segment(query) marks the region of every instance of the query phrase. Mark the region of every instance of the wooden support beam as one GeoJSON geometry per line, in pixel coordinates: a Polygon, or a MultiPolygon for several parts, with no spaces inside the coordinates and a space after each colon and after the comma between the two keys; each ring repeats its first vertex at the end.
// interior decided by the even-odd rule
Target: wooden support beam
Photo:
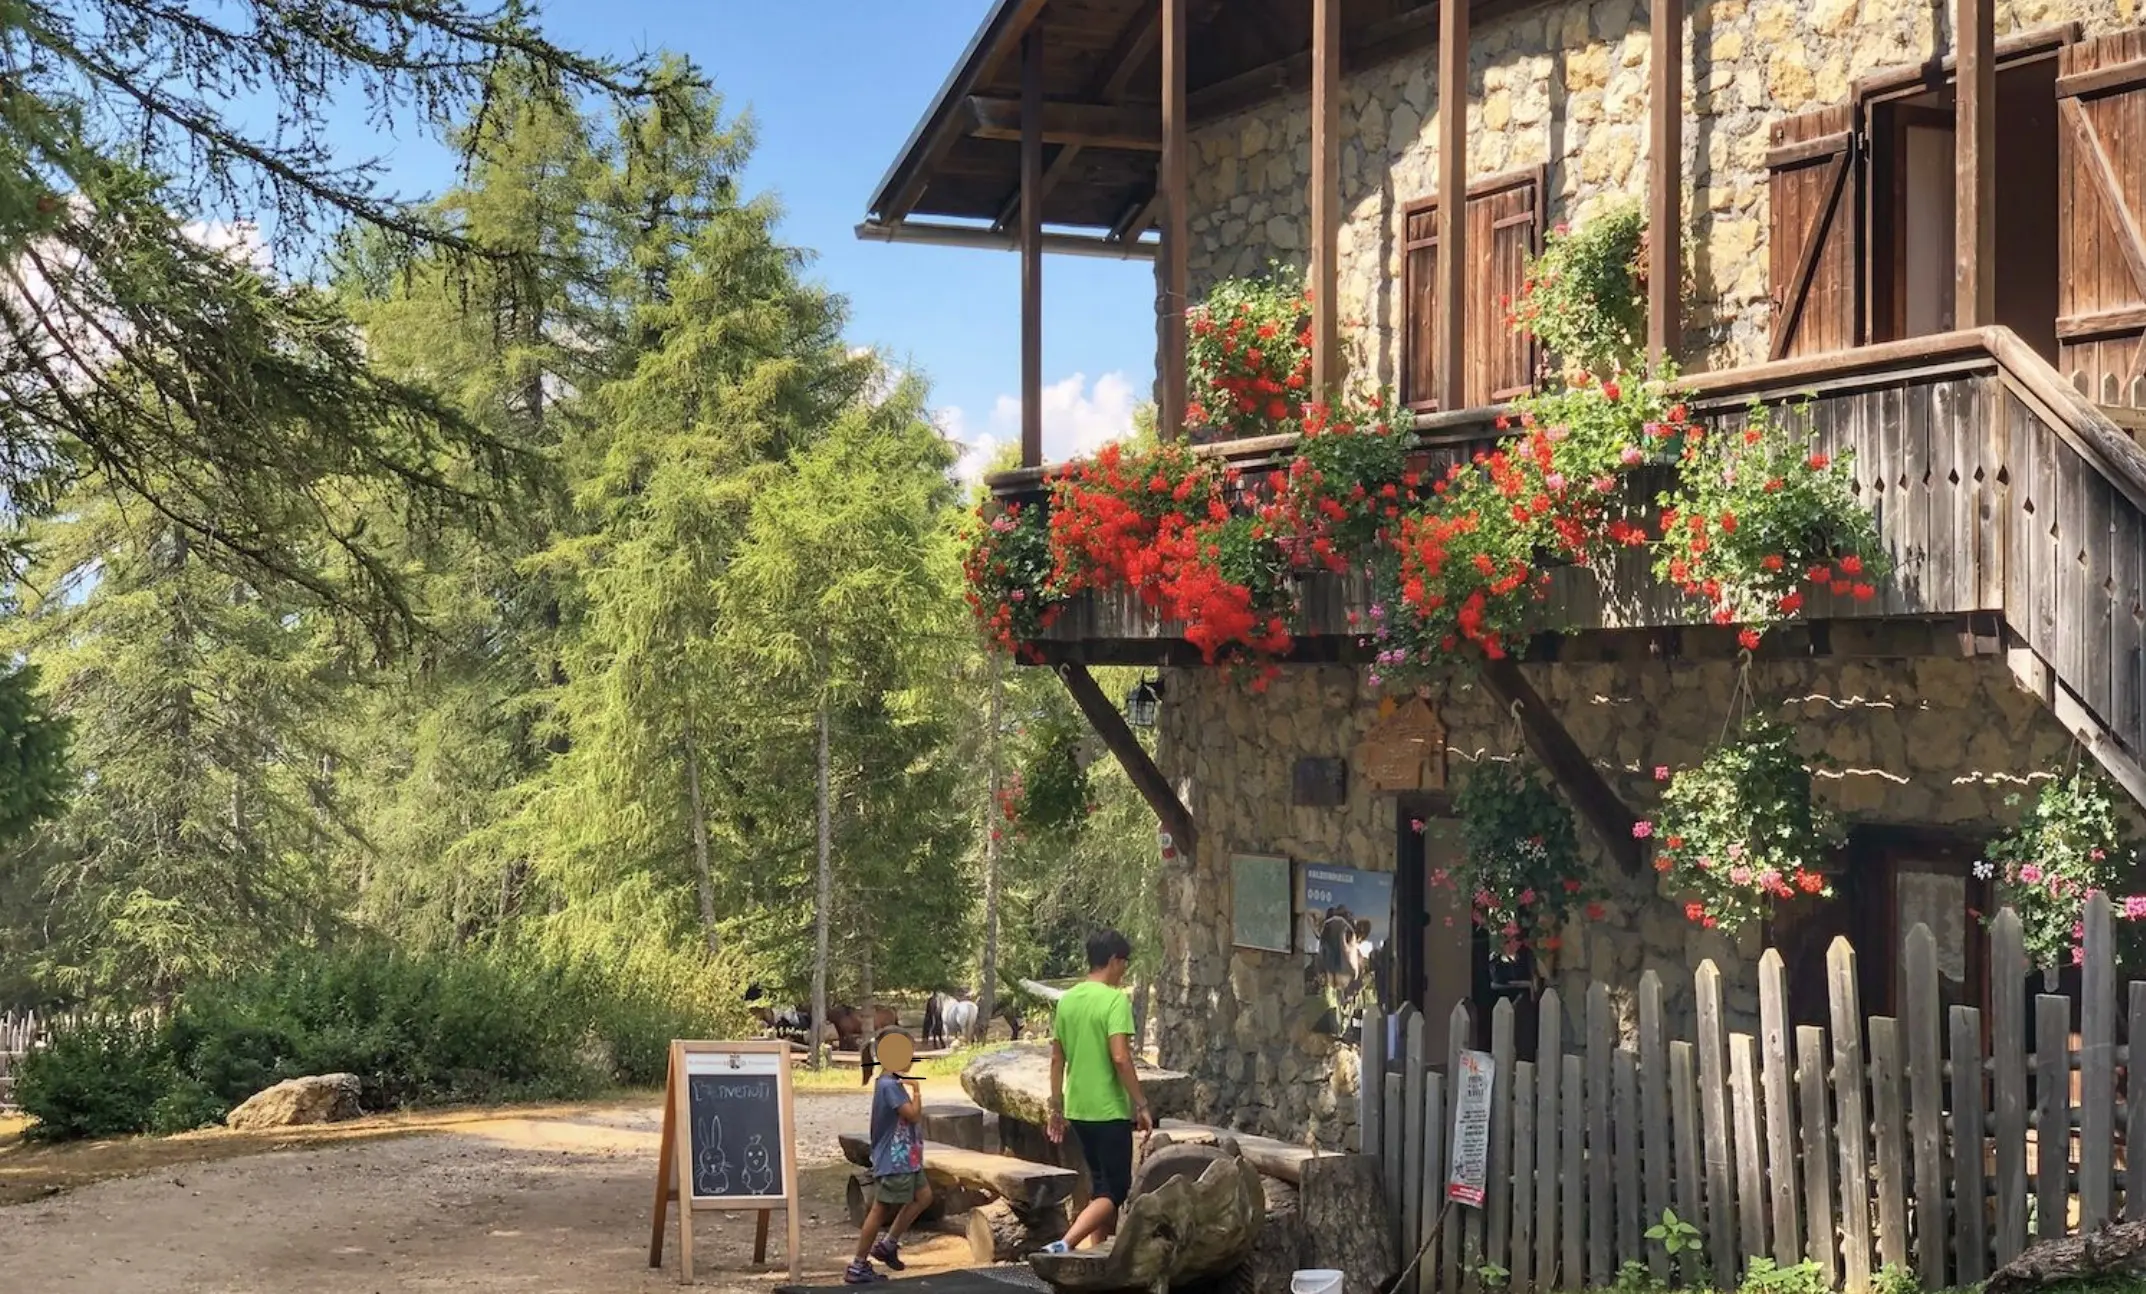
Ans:
{"type": "Polygon", "coordinates": [[[1628,874],[1639,872],[1643,851],[1633,832],[1635,817],[1510,659],[1483,662],[1478,675],[1490,697],[1516,716],[1528,748],[1551,775],[1618,864],[1628,874]]]}
{"type": "Polygon", "coordinates": [[[1197,842],[1197,826],[1166,778],[1136,738],[1116,704],[1106,696],[1083,664],[1061,664],[1057,671],[1076,704],[1105,747],[1110,750],[1181,852],[1189,857],[1197,842]]]}
{"type": "Polygon", "coordinates": [[[1956,328],[1982,327],[1995,325],[1996,97],[1995,0],[1957,0],[1955,28],[1958,51],[1956,150],[1956,328]]]}
{"type": "Polygon", "coordinates": [[[1674,359],[1681,342],[1682,231],[1683,69],[1684,0],[1652,0],[1651,28],[1649,278],[1648,354],[1656,361],[1674,359]]]}
{"type": "MultiPolygon", "coordinates": [[[[1116,44],[1101,65],[1106,71],[1092,86],[1088,97],[1102,104],[1115,105],[1123,102],[1129,92],[1134,75],[1160,42],[1161,16],[1159,8],[1151,5],[1147,11],[1137,16],[1121,34],[1116,44]]],[[[1045,198],[1070,174],[1083,149],[1082,145],[1068,144],[1058,149],[1044,171],[1039,189],[1045,198]]],[[[1017,217],[1021,197],[1018,192],[1000,209],[994,228],[1005,228],[1017,217]]]]}
{"type": "Polygon", "coordinates": [[[1437,247],[1436,374],[1440,408],[1449,411],[1466,407],[1465,350],[1467,231],[1466,221],[1469,15],[1466,3],[1444,3],[1439,6],[1439,123],[1437,247]]]}
{"type": "MultiPolygon", "coordinates": [[[[1160,125],[1152,110],[1092,103],[1052,102],[1043,105],[1041,128],[1045,143],[1154,152],[1161,148],[1160,125]]],[[[978,96],[967,100],[974,138],[1017,142],[1023,137],[1022,101],[978,96]]]]}
{"type": "Polygon", "coordinates": [[[1311,272],[1313,353],[1312,386],[1315,399],[1332,400],[1341,375],[1338,322],[1338,245],[1340,230],[1340,141],[1342,0],[1314,0],[1313,21],[1310,208],[1312,220],[1311,272]]]}
{"type": "Polygon", "coordinates": [[[1124,213],[1112,226],[1106,236],[1106,241],[1113,242],[1137,241],[1155,223],[1164,201],[1159,190],[1129,205],[1124,213]]]}
{"type": "Polygon", "coordinates": [[[1043,463],[1042,426],[1042,194],[1041,183],[1045,117],[1043,27],[1040,21],[1031,25],[1023,38],[1021,90],[1020,233],[1021,286],[1021,466],[1039,466],[1043,463]]]}
{"type": "Polygon", "coordinates": [[[1189,239],[1187,105],[1187,9],[1191,0],[1162,0],[1162,95],[1163,147],[1158,186],[1165,207],[1159,301],[1161,337],[1159,361],[1159,436],[1167,442],[1183,435],[1186,398],[1186,323],[1189,239]]]}
{"type": "MultiPolygon", "coordinates": [[[[911,154],[915,161],[885,207],[874,214],[879,223],[896,224],[906,218],[922,198],[931,177],[950,149],[964,134],[967,120],[958,103],[945,105],[944,113],[926,127],[930,133],[923,151],[911,154]]],[[[994,33],[982,32],[963,60],[974,63],[974,71],[963,83],[973,86],[987,84],[996,73],[1008,45],[993,39],[994,33]]],[[[1007,15],[1002,34],[1009,39],[1018,37],[1039,17],[1049,0],[1023,0],[1007,15]]]]}

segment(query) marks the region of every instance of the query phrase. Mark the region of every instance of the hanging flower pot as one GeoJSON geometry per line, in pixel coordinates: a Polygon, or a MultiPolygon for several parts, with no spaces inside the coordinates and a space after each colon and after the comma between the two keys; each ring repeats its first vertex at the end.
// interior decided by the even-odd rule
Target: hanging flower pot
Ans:
{"type": "Polygon", "coordinates": [[[1468,775],[1453,803],[1461,826],[1463,860],[1451,873],[1434,873],[1433,883],[1457,888],[1468,900],[1473,921],[1490,933],[1493,955],[1509,961],[1529,952],[1536,962],[1538,979],[1553,970],[1567,922],[1580,914],[1601,915],[1598,897],[1579,849],[1572,813],[1556,793],[1514,760],[1481,762],[1468,775]]]}
{"type": "Polygon", "coordinates": [[[1795,747],[1794,731],[1786,725],[1753,717],[1733,737],[1711,750],[1699,765],[1672,773],[1665,767],[1655,771],[1667,784],[1656,819],[1635,824],[1634,835],[1656,840],[1655,868],[1683,898],[1685,915],[1694,922],[1732,935],[1752,921],[1768,918],[1778,902],[1833,895],[1826,873],[1842,835],[1833,817],[1814,802],[1810,772],[1795,747]]]}
{"type": "MultiPolygon", "coordinates": [[[[2109,893],[2123,925],[2119,944],[2127,965],[2135,965],[2140,935],[2146,928],[2146,896],[2122,894],[2118,887],[2137,874],[2137,847],[2118,807],[2118,792],[2101,776],[2083,769],[2044,783],[2015,830],[1990,841],[1985,860],[1975,864],[1976,878],[1994,882],[1999,907],[2009,907],[2019,915],[2028,959],[2037,970],[2052,971],[2083,962],[2083,908],[2094,892],[2109,893]]],[[[2007,804],[2017,804],[2021,797],[2012,795],[2007,804]]]]}

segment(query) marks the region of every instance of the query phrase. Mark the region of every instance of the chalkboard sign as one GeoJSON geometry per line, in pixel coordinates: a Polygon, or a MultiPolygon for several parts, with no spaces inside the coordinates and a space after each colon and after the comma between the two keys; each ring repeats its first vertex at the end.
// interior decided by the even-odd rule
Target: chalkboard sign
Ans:
{"type": "Polygon", "coordinates": [[[650,1266],[660,1268],[670,1205],[678,1205],[680,1267],[687,1282],[693,1279],[692,1214],[697,1210],[758,1211],[754,1263],[765,1262],[769,1216],[776,1206],[786,1211],[791,1280],[800,1279],[801,1260],[789,1044],[781,1041],[675,1042],[671,1045],[650,1250],[650,1266]]]}
{"type": "Polygon", "coordinates": [[[787,1143],[783,1092],[788,1060],[775,1055],[695,1052],[686,1054],[688,1124],[690,1131],[690,1175],[693,1199],[754,1202],[787,1197],[781,1150],[787,1143]]]}

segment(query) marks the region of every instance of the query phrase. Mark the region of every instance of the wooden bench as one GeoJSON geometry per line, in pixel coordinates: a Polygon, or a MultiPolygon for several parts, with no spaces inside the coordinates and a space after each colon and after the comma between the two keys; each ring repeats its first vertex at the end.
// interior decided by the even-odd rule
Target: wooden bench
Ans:
{"type": "Polygon", "coordinates": [[[1264,1175],[1295,1185],[1301,1184],[1303,1163],[1322,1156],[1317,1150],[1261,1136],[1173,1119],[1163,1119],[1157,1127],[1158,1136],[1166,1136],[1171,1144],[1218,1144],[1222,1138],[1234,1139],[1242,1157],[1264,1175]]]}
{"type": "MultiPolygon", "coordinates": [[[[1080,1175],[1071,1169],[1034,1163],[1009,1156],[968,1150],[927,1139],[924,1146],[924,1170],[936,1196],[969,1207],[965,1225],[974,1260],[981,1265],[1015,1261],[1063,1235],[1069,1220],[1065,1205],[1073,1196],[1080,1175]]],[[[870,1138],[856,1134],[843,1134],[838,1138],[845,1160],[869,1172],[870,1138]]],[[[863,1172],[852,1183],[854,1209],[863,1203],[863,1172]]]]}

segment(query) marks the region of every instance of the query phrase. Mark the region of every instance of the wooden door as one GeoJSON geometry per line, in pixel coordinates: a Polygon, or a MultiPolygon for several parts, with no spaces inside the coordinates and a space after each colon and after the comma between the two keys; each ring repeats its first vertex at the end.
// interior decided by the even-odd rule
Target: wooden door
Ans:
{"type": "Polygon", "coordinates": [[[2079,389],[2103,404],[2146,406],[2146,237],[2141,233],[2146,214],[2146,28],[2076,44],[2062,50],[2056,87],[2059,121],[2059,343],[2061,372],[2079,389]]]}
{"type": "Polygon", "coordinates": [[[1854,105],[1842,104],[1786,118],[1774,124],[1767,160],[1769,175],[1769,268],[1773,310],[1772,359],[1845,350],[1860,344],[1861,153],[1854,105]]]}

